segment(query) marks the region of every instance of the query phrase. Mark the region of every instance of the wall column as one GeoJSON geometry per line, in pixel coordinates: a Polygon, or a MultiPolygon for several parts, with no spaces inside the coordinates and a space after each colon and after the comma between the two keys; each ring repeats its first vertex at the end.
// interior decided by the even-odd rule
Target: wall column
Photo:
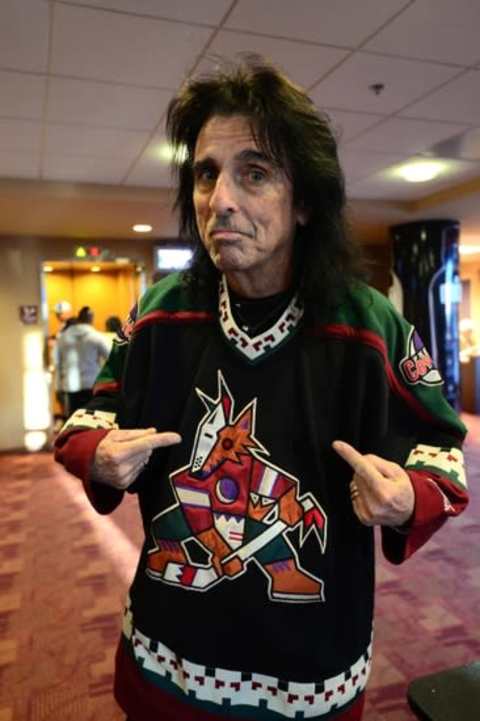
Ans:
{"type": "Polygon", "coordinates": [[[456,220],[426,220],[394,226],[390,228],[393,244],[394,271],[400,281],[403,291],[403,314],[416,327],[444,380],[443,390],[447,399],[455,408],[459,404],[459,342],[458,311],[461,289],[459,277],[459,259],[458,242],[460,225],[456,220]]]}

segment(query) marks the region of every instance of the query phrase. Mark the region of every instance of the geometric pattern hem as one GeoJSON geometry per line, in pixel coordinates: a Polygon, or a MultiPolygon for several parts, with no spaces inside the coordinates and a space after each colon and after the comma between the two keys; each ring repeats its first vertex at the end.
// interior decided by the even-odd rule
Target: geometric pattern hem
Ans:
{"type": "Polygon", "coordinates": [[[287,719],[304,718],[320,718],[349,704],[365,689],[371,668],[372,640],[365,651],[347,670],[320,683],[296,682],[284,680],[265,674],[208,667],[180,657],[163,643],[150,639],[133,626],[133,618],[128,604],[124,614],[123,633],[129,643],[139,671],[147,675],[150,681],[158,680],[160,686],[171,685],[172,689],[194,702],[216,708],[218,712],[234,707],[241,707],[273,712],[287,719]]]}

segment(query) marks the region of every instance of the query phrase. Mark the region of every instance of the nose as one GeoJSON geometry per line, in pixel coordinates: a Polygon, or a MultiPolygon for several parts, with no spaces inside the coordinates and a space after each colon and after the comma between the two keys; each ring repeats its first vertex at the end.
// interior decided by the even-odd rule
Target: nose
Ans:
{"type": "Polygon", "coordinates": [[[217,215],[227,214],[235,212],[237,208],[236,191],[233,179],[227,173],[220,173],[216,179],[215,186],[209,200],[210,209],[217,215]]]}

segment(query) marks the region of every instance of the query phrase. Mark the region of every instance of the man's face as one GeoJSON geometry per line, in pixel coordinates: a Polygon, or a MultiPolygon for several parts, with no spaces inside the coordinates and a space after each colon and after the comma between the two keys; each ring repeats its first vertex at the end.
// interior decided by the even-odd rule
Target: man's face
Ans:
{"type": "Polygon", "coordinates": [[[230,285],[239,292],[250,297],[271,295],[288,287],[291,274],[293,243],[297,223],[305,223],[305,214],[294,209],[291,183],[284,170],[277,166],[261,151],[252,135],[247,118],[240,115],[230,116],[212,116],[199,132],[194,155],[194,203],[198,230],[203,243],[217,269],[225,273],[230,285]]]}

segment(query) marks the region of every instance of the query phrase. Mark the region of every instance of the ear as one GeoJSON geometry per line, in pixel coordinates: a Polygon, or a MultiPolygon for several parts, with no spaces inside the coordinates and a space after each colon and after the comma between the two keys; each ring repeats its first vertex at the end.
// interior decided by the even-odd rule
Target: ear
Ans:
{"type": "Polygon", "coordinates": [[[301,226],[305,226],[310,219],[310,210],[303,205],[298,206],[295,211],[297,224],[301,226]]]}

